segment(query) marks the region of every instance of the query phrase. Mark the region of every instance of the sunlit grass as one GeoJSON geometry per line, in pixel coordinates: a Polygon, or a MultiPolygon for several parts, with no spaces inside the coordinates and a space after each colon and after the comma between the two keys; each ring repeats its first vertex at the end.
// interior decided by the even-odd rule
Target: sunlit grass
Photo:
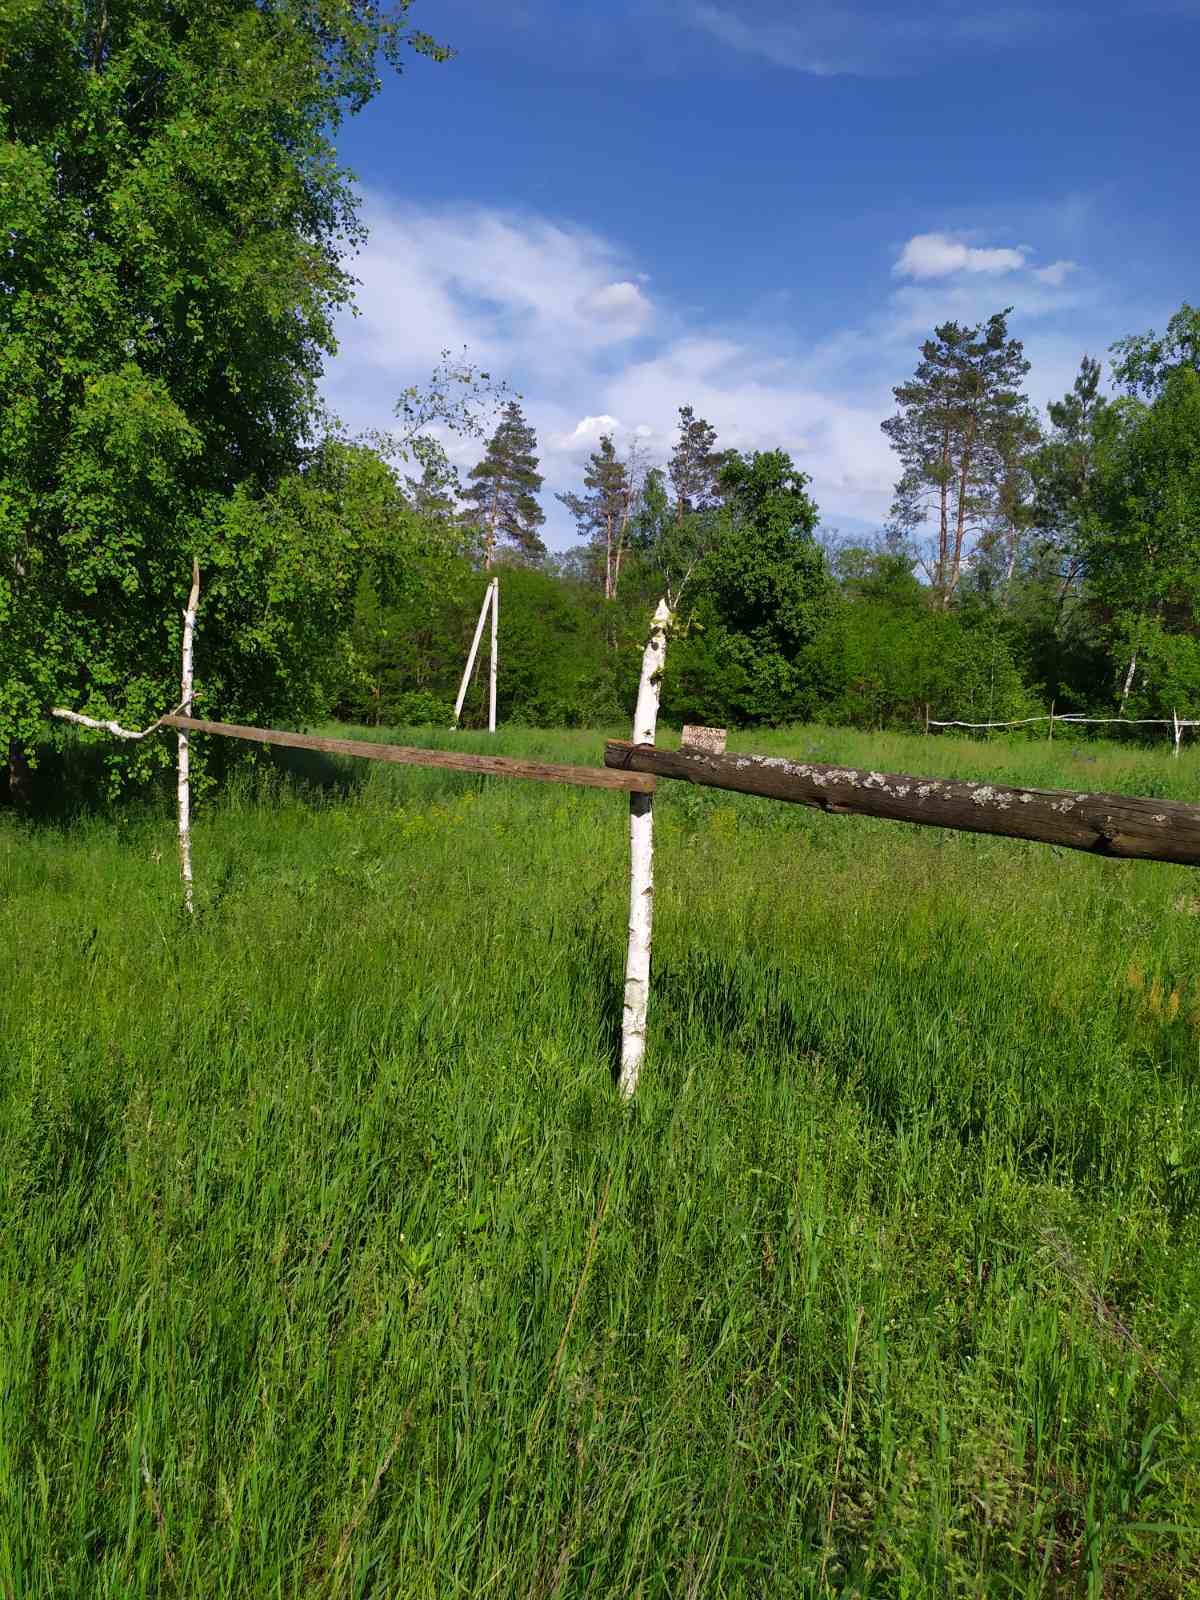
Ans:
{"type": "MultiPolygon", "coordinates": [[[[660,785],[651,1044],[638,1104],[623,1112],[612,1090],[628,879],[622,796],[341,762],[293,763],[330,789],[262,777],[202,804],[196,826],[197,919],[181,919],[171,816],[151,808],[81,817],[64,829],[0,821],[0,1596],[563,1595],[1182,1596],[1200,1593],[1200,1461],[1195,1333],[1200,1291],[1200,886],[1191,870],[806,811],[709,790],[660,785]]],[[[732,745],[897,770],[1200,799],[1200,757],[1045,741],[992,744],[801,729],[737,737],[732,745]]],[[[459,735],[455,747],[598,763],[602,734],[459,735]]],[[[449,744],[451,735],[372,730],[370,737],[449,744]]]]}

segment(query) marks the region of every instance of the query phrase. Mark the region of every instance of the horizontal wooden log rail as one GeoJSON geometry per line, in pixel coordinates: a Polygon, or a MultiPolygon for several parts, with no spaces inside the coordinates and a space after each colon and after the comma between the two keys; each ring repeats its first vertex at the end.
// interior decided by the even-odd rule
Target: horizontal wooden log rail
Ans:
{"type": "Polygon", "coordinates": [[[641,773],[531,761],[518,759],[333,738],[203,720],[171,713],[161,718],[158,725],[188,732],[220,735],[265,744],[405,765],[548,782],[556,782],[608,790],[649,793],[655,789],[655,778],[641,773]]]}
{"type": "Polygon", "coordinates": [[[650,746],[610,740],[605,747],[605,764],[609,769],[650,774],[806,805],[831,813],[861,815],[1035,841],[1108,857],[1200,865],[1200,806],[1114,794],[1020,788],[969,781],[928,778],[788,760],[781,757],[736,754],[711,755],[694,750],[669,751],[650,746]]]}

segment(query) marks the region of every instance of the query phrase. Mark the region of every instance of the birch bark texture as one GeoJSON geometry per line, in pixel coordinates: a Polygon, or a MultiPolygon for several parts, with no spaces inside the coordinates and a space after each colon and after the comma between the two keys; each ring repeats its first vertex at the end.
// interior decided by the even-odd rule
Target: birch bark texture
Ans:
{"type": "MultiPolygon", "coordinates": [[[[178,745],[178,767],[177,788],[180,867],[183,886],[185,912],[194,915],[193,875],[190,828],[190,753],[188,732],[181,728],[177,731],[178,745]]],[[[192,580],[187,607],[183,614],[183,628],[181,658],[181,711],[190,716],[194,690],[193,658],[195,629],[200,587],[200,575],[198,559],[193,557],[192,580]]]]}
{"type": "Polygon", "coordinates": [[[486,589],[475,631],[454,708],[453,729],[458,726],[465,697],[473,672],[484,627],[493,598],[494,583],[489,583],[486,589]]]}
{"type": "MultiPolygon", "coordinates": [[[[630,797],[630,910],[624,993],[619,1087],[622,1098],[631,1099],[636,1092],[645,1051],[653,929],[653,794],[633,793],[630,797]]],[[[633,744],[654,744],[661,691],[661,677],[666,658],[667,632],[673,614],[665,597],[657,604],[643,658],[632,733],[633,744]]]]}
{"type": "Polygon", "coordinates": [[[492,580],[491,624],[489,670],[489,733],[494,733],[496,729],[498,652],[498,620],[499,590],[498,577],[492,580]]]}

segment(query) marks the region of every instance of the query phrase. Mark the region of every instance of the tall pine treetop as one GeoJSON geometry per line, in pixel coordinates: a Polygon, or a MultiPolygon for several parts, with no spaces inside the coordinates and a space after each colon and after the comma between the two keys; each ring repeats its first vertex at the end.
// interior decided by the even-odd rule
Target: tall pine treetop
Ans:
{"type": "Polygon", "coordinates": [[[469,472],[470,486],[466,492],[469,520],[482,530],[485,569],[492,567],[498,542],[503,539],[529,557],[544,554],[546,548],[538,532],[546,517],[536,498],[544,482],[539,472],[536,434],[524,416],[517,400],[507,402],[483,459],[469,472]]]}
{"type": "Polygon", "coordinates": [[[668,473],[674,493],[676,522],[682,522],[687,515],[713,510],[721,499],[719,478],[725,455],[716,449],[717,432],[705,419],[696,417],[692,405],[683,405],[679,411],[679,438],[668,463],[668,473]]]}

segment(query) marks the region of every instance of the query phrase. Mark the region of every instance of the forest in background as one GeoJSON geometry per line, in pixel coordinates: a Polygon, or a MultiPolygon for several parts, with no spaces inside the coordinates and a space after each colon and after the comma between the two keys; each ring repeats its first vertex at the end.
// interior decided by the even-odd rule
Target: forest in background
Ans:
{"type": "MultiPolygon", "coordinates": [[[[1028,361],[1002,310],[974,328],[948,322],[932,330],[882,425],[897,454],[892,516],[872,541],[842,539],[809,494],[808,463],[774,447],[733,451],[683,395],[672,455],[656,462],[603,438],[564,501],[580,539],[566,554],[546,552],[538,443],[515,393],[459,355],[398,397],[394,426],[353,438],[326,411],[319,388],[339,317],[353,301],[352,251],[364,241],[360,194],[337,155],[336,132],[407,59],[443,63],[452,53],[408,22],[408,7],[318,5],[269,18],[249,0],[194,6],[178,27],[149,0],[128,0],[102,12],[18,5],[0,33],[0,221],[7,243],[0,269],[0,741],[11,798],[21,801],[55,705],[140,728],[177,701],[182,606],[195,560],[202,572],[195,708],[209,717],[287,727],[336,715],[371,722],[447,722],[485,583],[500,572],[501,719],[568,726],[625,719],[651,608],[665,588],[675,603],[663,715],[745,727],[817,718],[858,727],[906,727],[926,715],[991,720],[1047,709],[1160,717],[1200,709],[1200,312],[1184,304],[1166,329],[1114,344],[1109,382],[1087,357],[1072,390],[1040,417],[1027,396],[1028,361]]],[[[150,741],[108,753],[115,774],[144,774],[168,756],[150,741]]]]}
{"type": "MultiPolygon", "coordinates": [[[[560,496],[578,526],[579,544],[562,554],[545,550],[536,435],[512,398],[464,485],[441,449],[424,440],[421,475],[396,478],[390,519],[408,527],[409,554],[398,589],[378,567],[361,574],[335,703],[339,716],[363,722],[447,722],[485,586],[500,573],[500,715],[508,721],[574,726],[616,721],[629,713],[648,613],[665,584],[683,594],[662,697],[667,718],[746,726],[813,719],[859,727],[906,727],[932,716],[985,722],[1049,711],[1164,718],[1200,705],[1200,366],[1200,313],[1184,305],[1164,333],[1125,338],[1112,347],[1111,393],[1104,392],[1100,362],[1085,355],[1072,390],[1040,417],[1023,390],[1030,366],[1002,311],[977,327],[942,324],[923,345],[913,377],[895,387],[896,411],[881,423],[897,453],[898,475],[890,522],[872,539],[850,539],[823,525],[803,470],[782,450],[729,451],[707,421],[682,405],[674,451],[660,466],[602,436],[575,492],[560,496]]],[[[482,714],[479,684],[464,716],[482,714]]],[[[480,376],[458,366],[459,383],[480,376]]]]}

